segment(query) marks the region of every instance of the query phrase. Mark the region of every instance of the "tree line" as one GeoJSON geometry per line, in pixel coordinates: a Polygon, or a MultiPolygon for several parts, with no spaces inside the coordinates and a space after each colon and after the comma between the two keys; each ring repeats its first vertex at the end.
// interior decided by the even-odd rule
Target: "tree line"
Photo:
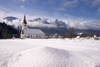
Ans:
{"type": "Polygon", "coordinates": [[[20,34],[19,30],[18,30],[11,26],[6,24],[5,22],[0,22],[0,39],[3,39],[12,38],[13,36],[18,37],[20,36],[20,34]]]}
{"type": "Polygon", "coordinates": [[[66,35],[66,31],[63,31],[61,34],[57,35],[58,34],[54,35],[46,35],[48,39],[49,38],[64,38],[62,39],[66,38],[73,39],[71,38],[76,38],[76,36],[85,37],[94,37],[95,34],[97,37],[100,37],[100,34],[92,33],[83,33],[80,35],[79,35],[75,32],[74,28],[70,28],[69,27],[68,32],[66,35]]]}
{"type": "MultiPolygon", "coordinates": [[[[3,39],[12,38],[13,36],[17,38],[20,38],[20,35],[19,26],[18,29],[16,29],[13,27],[9,25],[8,25],[4,22],[0,22],[0,39],[3,39]]],[[[46,35],[47,37],[48,38],[54,38],[52,37],[57,38],[70,38],[71,39],[76,37],[77,36],[78,36],[74,29],[75,28],[69,28],[67,31],[69,33],[66,34],[66,30],[62,30],[61,33],[60,35],[59,33],[59,35],[55,33],[54,35],[48,35],[50,34],[46,35]]],[[[100,37],[100,34],[90,33],[86,33],[79,35],[82,37],[93,37],[94,35],[98,35],[96,36],[100,37]]]]}

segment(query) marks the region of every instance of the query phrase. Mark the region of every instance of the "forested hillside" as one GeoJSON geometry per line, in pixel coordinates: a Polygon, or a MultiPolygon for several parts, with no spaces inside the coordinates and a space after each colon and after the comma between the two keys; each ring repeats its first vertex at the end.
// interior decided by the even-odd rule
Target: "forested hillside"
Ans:
{"type": "Polygon", "coordinates": [[[1,23],[0,21],[0,39],[4,39],[11,38],[14,36],[15,37],[19,37],[20,32],[18,32],[20,31],[11,26],[6,24],[5,22],[1,23]]]}

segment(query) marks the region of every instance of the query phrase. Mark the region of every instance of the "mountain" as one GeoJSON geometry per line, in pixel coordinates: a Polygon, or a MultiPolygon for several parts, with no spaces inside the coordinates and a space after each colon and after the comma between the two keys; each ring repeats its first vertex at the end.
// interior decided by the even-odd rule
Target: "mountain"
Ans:
{"type": "Polygon", "coordinates": [[[62,34],[64,30],[66,34],[67,32],[68,34],[68,31],[66,23],[62,22],[64,21],[60,21],[57,19],[53,20],[53,21],[46,19],[37,18],[33,20],[29,20],[28,24],[28,28],[30,28],[35,29],[33,28],[38,29],[40,29],[46,33],[47,34],[56,34],[54,33],[62,34]]]}
{"type": "MultiPolygon", "coordinates": [[[[68,23],[65,21],[61,21],[57,19],[51,21],[47,19],[44,19],[38,18],[36,19],[31,21],[31,24],[32,22],[34,26],[30,25],[29,24],[28,28],[34,28],[32,29],[36,28],[34,29],[40,29],[46,33],[47,34],[53,34],[58,33],[59,34],[68,33],[68,31],[70,27],[69,24],[70,26],[70,22],[68,23]],[[36,26],[34,25],[37,24],[36,26]],[[50,27],[50,25],[51,25],[51,26],[50,27]],[[53,26],[52,27],[52,25],[53,25],[53,26]]],[[[88,28],[86,29],[80,29],[74,28],[74,31],[77,33],[100,33],[100,30],[96,29],[98,30],[94,29],[93,29],[95,25],[94,26],[91,22],[90,24],[88,23],[84,23],[84,27],[85,26],[89,27],[89,29],[88,28]],[[91,27],[93,26],[93,28],[90,28],[91,27]]],[[[79,26],[81,25],[76,25],[79,26]]],[[[96,26],[97,26],[97,25],[96,24],[96,26]]]]}
{"type": "Polygon", "coordinates": [[[37,21],[41,20],[41,18],[37,18],[32,21],[37,21]]]}
{"type": "Polygon", "coordinates": [[[11,23],[13,19],[14,20],[18,19],[18,18],[10,16],[3,18],[4,19],[8,20],[6,21],[11,21],[11,23]]]}
{"type": "MultiPolygon", "coordinates": [[[[73,27],[76,33],[100,33],[100,23],[98,22],[92,23],[94,22],[84,22],[70,21],[64,21],[66,20],[62,21],[57,19],[51,20],[45,19],[38,18],[31,20],[27,20],[28,26],[28,28],[39,29],[43,30],[46,34],[53,34],[57,33],[60,34],[64,33],[68,33],[69,28],[73,27]]],[[[7,19],[8,21],[12,21],[10,22],[3,21],[6,23],[12,26],[13,26],[18,29],[18,27],[19,27],[21,31],[21,26],[23,19],[20,20],[15,17],[12,17],[10,16],[2,19],[7,19]]]]}
{"type": "Polygon", "coordinates": [[[88,33],[86,34],[91,33],[97,33],[95,34],[100,33],[100,30],[96,30],[90,29],[74,29],[76,33],[88,33]]]}
{"type": "MultiPolygon", "coordinates": [[[[60,21],[57,19],[50,21],[52,20],[45,19],[37,18],[33,20],[29,20],[28,24],[30,22],[34,24],[32,25],[30,25],[28,26],[32,26],[37,24],[36,28],[37,27],[42,27],[55,28],[67,28],[67,26],[65,22],[61,21],[60,21]],[[40,24],[41,24],[41,25],[40,26],[40,24]]],[[[34,27],[35,27],[36,26],[34,26],[34,27]]]]}

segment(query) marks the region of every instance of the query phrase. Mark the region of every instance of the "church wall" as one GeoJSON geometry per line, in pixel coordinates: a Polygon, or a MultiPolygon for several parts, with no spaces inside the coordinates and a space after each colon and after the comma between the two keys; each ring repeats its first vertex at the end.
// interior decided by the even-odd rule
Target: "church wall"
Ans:
{"type": "MultiPolygon", "coordinates": [[[[31,33],[32,32],[31,31],[27,31],[27,32],[31,32],[30,33],[25,33],[25,30],[29,29],[27,27],[26,17],[24,15],[24,19],[22,25],[21,37],[22,39],[25,38],[45,38],[45,34],[41,34],[41,33],[39,30],[38,34],[31,33]],[[40,32],[40,33],[39,34],[39,32],[40,32]]],[[[34,30],[34,32],[35,32],[35,31],[34,30]]]]}
{"type": "Polygon", "coordinates": [[[37,34],[21,34],[21,38],[45,38],[45,35],[37,34]]]}

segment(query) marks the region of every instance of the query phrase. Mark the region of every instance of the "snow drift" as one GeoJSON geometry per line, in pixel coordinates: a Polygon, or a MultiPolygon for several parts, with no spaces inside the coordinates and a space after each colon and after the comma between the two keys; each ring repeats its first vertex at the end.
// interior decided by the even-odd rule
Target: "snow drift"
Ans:
{"type": "Polygon", "coordinates": [[[81,53],[78,53],[80,54],[74,52],[62,50],[60,49],[48,47],[42,47],[40,48],[41,47],[32,49],[22,52],[19,53],[14,55],[9,62],[10,62],[8,65],[8,67],[92,67],[91,63],[92,65],[92,63],[91,59],[89,57],[91,56],[89,56],[85,54],[85,55],[81,53]],[[77,54],[81,56],[82,57],[84,58],[81,58],[75,55],[77,55],[77,54]],[[90,59],[90,61],[86,61],[89,59],[90,59]]]}
{"type": "Polygon", "coordinates": [[[73,40],[65,39],[4,39],[0,40],[0,67],[100,67],[100,40],[95,40],[91,38],[92,39],[71,39],[73,40]]]}

